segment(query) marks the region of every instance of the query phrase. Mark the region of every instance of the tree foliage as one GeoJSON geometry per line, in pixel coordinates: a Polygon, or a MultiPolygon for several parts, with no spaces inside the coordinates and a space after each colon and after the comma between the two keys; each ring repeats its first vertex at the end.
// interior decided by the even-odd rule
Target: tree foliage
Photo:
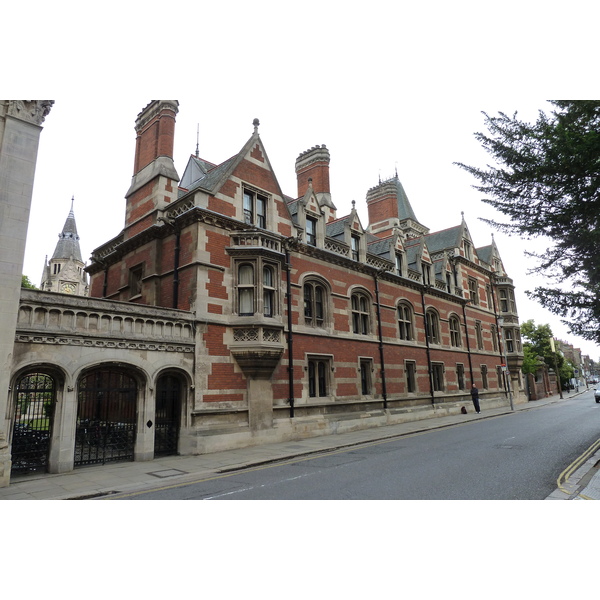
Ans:
{"type": "Polygon", "coordinates": [[[29,279],[27,275],[22,275],[22,280],[21,287],[26,288],[34,289],[38,289],[29,279]]]}
{"type": "Polygon", "coordinates": [[[476,133],[475,137],[497,163],[484,169],[457,163],[481,182],[473,187],[486,195],[482,200],[509,218],[505,222],[483,219],[502,232],[518,235],[527,239],[543,237],[550,243],[543,253],[529,253],[538,259],[538,265],[531,271],[543,274],[552,285],[528,291],[528,295],[562,319],[572,333],[600,343],[600,210],[600,101],[551,101],[552,110],[547,114],[540,110],[535,124],[521,121],[515,113],[512,117],[500,112],[497,117],[484,114],[488,134],[476,133]]]}
{"type": "Polygon", "coordinates": [[[555,371],[557,367],[563,388],[574,373],[573,367],[567,359],[561,353],[552,350],[551,340],[553,336],[552,330],[548,324],[536,325],[533,319],[530,319],[521,324],[521,333],[523,340],[524,361],[522,369],[524,373],[530,373],[535,374],[538,363],[538,357],[542,358],[548,367],[555,371]]]}

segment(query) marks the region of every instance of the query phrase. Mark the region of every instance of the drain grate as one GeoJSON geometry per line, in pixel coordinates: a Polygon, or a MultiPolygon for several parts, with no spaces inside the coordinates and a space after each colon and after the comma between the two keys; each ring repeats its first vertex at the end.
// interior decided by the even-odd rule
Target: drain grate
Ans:
{"type": "Polygon", "coordinates": [[[187,472],[181,470],[175,469],[169,469],[148,473],[148,475],[154,476],[158,478],[166,478],[180,475],[187,474],[187,472]]]}

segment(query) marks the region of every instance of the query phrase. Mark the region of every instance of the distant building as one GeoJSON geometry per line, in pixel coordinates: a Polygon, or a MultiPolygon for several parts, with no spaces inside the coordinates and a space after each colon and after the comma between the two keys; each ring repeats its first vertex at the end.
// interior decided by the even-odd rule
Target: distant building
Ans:
{"type": "Polygon", "coordinates": [[[71,208],[50,261],[46,259],[40,286],[40,290],[66,293],[84,296],[88,296],[89,288],[87,278],[87,274],[84,270],[85,264],[82,259],[74,213],[72,200],[71,208]]]}
{"type": "Polygon", "coordinates": [[[89,297],[22,289],[10,379],[9,405],[0,407],[12,437],[14,474],[36,468],[60,473],[84,465],[120,460],[149,460],[164,454],[195,454],[375,426],[459,411],[470,404],[470,384],[478,385],[483,407],[507,405],[509,384],[516,403],[526,401],[520,369],[523,356],[512,280],[508,277],[495,242],[476,248],[465,221],[436,233],[419,221],[397,176],[377,184],[366,193],[369,226],[363,227],[354,205],[348,215],[338,216],[329,179],[330,151],[323,145],[302,152],[296,160],[297,192],[293,197],[282,192],[254,120],[254,132],[238,152],[220,165],[191,155],[180,180],[172,158],[178,101],[153,101],[137,116],[134,173],[125,201],[125,225],[120,234],[92,252],[89,297]],[[28,435],[35,430],[37,456],[28,455],[28,435]]]}

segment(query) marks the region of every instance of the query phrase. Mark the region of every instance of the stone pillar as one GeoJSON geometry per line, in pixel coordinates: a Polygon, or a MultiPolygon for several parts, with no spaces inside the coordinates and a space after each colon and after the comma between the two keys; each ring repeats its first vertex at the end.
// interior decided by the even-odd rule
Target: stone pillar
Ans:
{"type": "Polygon", "coordinates": [[[53,101],[35,100],[0,100],[0,313],[2,317],[0,321],[0,487],[9,485],[11,464],[7,441],[10,419],[5,418],[9,393],[13,350],[18,312],[25,247],[28,226],[41,125],[52,107],[53,101]]]}
{"type": "Polygon", "coordinates": [[[138,401],[136,436],[134,451],[134,461],[153,461],[154,455],[155,422],[156,418],[155,410],[156,404],[154,388],[150,388],[144,387],[140,392],[141,397],[138,401]]]}
{"type": "Polygon", "coordinates": [[[273,428],[273,394],[272,383],[270,379],[262,379],[250,377],[247,382],[249,419],[250,432],[254,432],[273,428]]]}

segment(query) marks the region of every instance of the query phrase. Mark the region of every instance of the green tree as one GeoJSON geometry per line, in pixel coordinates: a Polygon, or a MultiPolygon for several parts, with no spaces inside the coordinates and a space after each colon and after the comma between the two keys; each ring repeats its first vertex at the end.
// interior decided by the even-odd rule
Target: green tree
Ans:
{"type": "Polygon", "coordinates": [[[552,350],[551,340],[553,336],[552,330],[548,324],[536,325],[533,318],[522,323],[520,328],[523,341],[524,360],[522,369],[524,373],[530,373],[534,374],[537,368],[538,361],[538,357],[542,357],[547,366],[555,371],[558,367],[558,372],[561,380],[561,384],[564,388],[568,380],[574,376],[574,372],[572,364],[564,358],[563,354],[552,350]]]}
{"type": "Polygon", "coordinates": [[[35,289],[39,289],[33,284],[32,284],[27,275],[22,275],[22,280],[21,287],[26,288],[35,289]]]}
{"type": "Polygon", "coordinates": [[[500,112],[497,117],[484,114],[488,134],[475,133],[475,137],[497,163],[484,169],[457,163],[481,182],[473,187],[486,195],[482,200],[505,215],[509,221],[483,220],[501,231],[528,239],[545,237],[549,246],[543,253],[529,253],[538,259],[537,266],[530,271],[543,274],[551,285],[526,292],[552,313],[559,315],[572,333],[600,343],[600,191],[600,101],[551,101],[552,110],[547,114],[540,109],[535,123],[522,122],[515,113],[512,117],[500,112]]]}

